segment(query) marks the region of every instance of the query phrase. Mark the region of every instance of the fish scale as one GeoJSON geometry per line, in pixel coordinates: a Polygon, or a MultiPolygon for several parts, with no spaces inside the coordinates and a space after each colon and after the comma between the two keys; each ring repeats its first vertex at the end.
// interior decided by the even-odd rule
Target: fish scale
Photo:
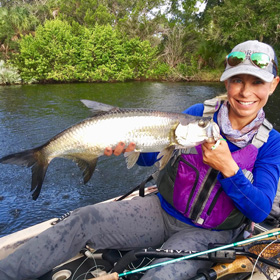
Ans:
{"type": "Polygon", "coordinates": [[[144,111],[141,115],[131,115],[131,113],[120,113],[120,115],[114,114],[113,120],[110,115],[103,116],[94,120],[90,119],[80,124],[80,129],[78,126],[73,132],[69,131],[64,131],[68,136],[66,142],[64,135],[54,140],[46,147],[49,151],[54,150],[56,157],[65,150],[65,154],[67,154],[67,148],[78,153],[84,150],[98,156],[102,155],[105,148],[108,147],[115,147],[119,141],[123,141],[127,144],[133,141],[136,145],[136,150],[141,151],[150,151],[148,147],[151,147],[151,151],[155,151],[155,147],[160,150],[172,141],[174,141],[173,135],[170,135],[170,126],[178,124],[178,120],[170,120],[169,118],[165,118],[154,116],[146,116],[144,111]],[[59,153],[55,148],[60,142],[64,143],[64,148],[60,147],[59,153]],[[134,129],[130,130],[133,124],[134,129]],[[114,134],[114,138],[110,137],[114,134]],[[69,146],[65,144],[67,142],[69,146]],[[121,122],[122,126],[119,125],[121,122]]]}
{"type": "Polygon", "coordinates": [[[174,149],[192,147],[210,140],[217,140],[219,137],[219,127],[209,118],[192,116],[185,114],[152,110],[138,109],[122,109],[93,101],[82,101],[87,107],[90,103],[90,108],[94,110],[94,116],[86,119],[64,130],[49,140],[41,146],[15,154],[8,155],[0,159],[0,163],[7,164],[14,164],[23,166],[32,167],[32,180],[31,187],[33,199],[37,199],[39,195],[49,163],[55,158],[64,158],[74,160],[83,173],[84,183],[89,181],[95,169],[98,158],[104,154],[105,148],[110,147],[114,149],[119,142],[123,142],[127,145],[132,142],[136,145],[135,151],[127,154],[127,167],[130,168],[136,163],[141,152],[159,152],[159,156],[160,170],[164,167],[173,154],[174,149]]]}

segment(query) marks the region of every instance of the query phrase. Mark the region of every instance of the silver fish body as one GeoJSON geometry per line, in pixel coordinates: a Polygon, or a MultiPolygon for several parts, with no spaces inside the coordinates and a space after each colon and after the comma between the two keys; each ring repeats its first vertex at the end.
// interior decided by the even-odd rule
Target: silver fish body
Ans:
{"type": "Polygon", "coordinates": [[[94,110],[96,114],[92,117],[84,120],[72,126],[53,137],[46,143],[39,147],[22,152],[6,156],[0,159],[0,163],[21,165],[23,166],[32,167],[32,178],[31,191],[35,190],[32,195],[34,200],[39,196],[48,165],[55,158],[66,158],[75,161],[79,167],[83,171],[84,183],[88,182],[92,175],[96,166],[98,158],[103,155],[106,147],[114,147],[121,141],[127,145],[131,142],[135,143],[136,147],[134,152],[125,154],[128,168],[131,168],[136,162],[141,152],[160,152],[158,158],[160,158],[160,168],[163,168],[172,155],[174,149],[193,147],[206,141],[217,140],[219,136],[219,128],[210,118],[196,117],[184,114],[140,109],[123,109],[115,108],[109,105],[84,100],[83,103],[94,110]]]}

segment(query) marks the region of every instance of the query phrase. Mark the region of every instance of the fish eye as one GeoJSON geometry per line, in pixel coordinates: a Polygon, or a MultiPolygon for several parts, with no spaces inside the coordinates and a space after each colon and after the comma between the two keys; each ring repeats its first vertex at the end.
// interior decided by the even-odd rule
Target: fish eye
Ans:
{"type": "Polygon", "coordinates": [[[204,120],[200,120],[198,123],[199,126],[203,128],[206,126],[206,122],[204,120]]]}

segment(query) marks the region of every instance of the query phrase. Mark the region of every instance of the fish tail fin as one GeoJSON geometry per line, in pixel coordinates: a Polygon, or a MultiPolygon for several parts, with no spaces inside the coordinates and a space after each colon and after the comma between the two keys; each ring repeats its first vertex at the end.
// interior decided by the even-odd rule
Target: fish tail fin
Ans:
{"type": "Polygon", "coordinates": [[[33,200],[37,199],[40,193],[45,176],[49,163],[47,159],[44,156],[42,152],[42,147],[32,149],[21,152],[8,155],[0,159],[0,163],[5,164],[12,164],[21,166],[30,167],[32,166],[32,176],[31,191],[35,190],[32,195],[33,200]]]}
{"type": "Polygon", "coordinates": [[[5,164],[13,164],[21,166],[29,167],[35,164],[36,163],[36,159],[34,156],[34,150],[32,149],[21,152],[12,154],[11,154],[1,158],[0,161],[0,163],[5,164]]]}

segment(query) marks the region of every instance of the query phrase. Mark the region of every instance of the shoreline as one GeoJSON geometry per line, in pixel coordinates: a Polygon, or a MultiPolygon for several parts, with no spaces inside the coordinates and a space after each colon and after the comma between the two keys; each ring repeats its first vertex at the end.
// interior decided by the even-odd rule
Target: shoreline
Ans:
{"type": "Polygon", "coordinates": [[[172,82],[176,83],[179,82],[184,82],[188,83],[195,82],[207,83],[211,82],[215,83],[216,82],[220,82],[219,77],[203,78],[196,77],[194,76],[195,77],[177,78],[158,78],[160,79],[152,78],[140,78],[122,81],[113,80],[109,81],[80,81],[76,80],[70,81],[56,81],[52,80],[35,82],[29,83],[25,82],[17,83],[0,83],[0,86],[4,86],[23,85],[31,85],[38,84],[42,85],[47,84],[62,84],[83,83],[116,83],[137,82],[172,82]]]}

